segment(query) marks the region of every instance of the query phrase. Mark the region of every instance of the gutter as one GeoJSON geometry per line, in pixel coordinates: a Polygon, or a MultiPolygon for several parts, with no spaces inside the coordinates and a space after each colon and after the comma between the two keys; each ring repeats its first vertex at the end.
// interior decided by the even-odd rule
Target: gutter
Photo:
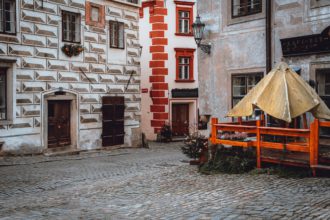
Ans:
{"type": "Polygon", "coordinates": [[[266,14],[265,20],[266,38],[266,74],[267,74],[271,71],[272,67],[272,34],[271,36],[272,30],[271,22],[272,18],[272,9],[271,0],[265,0],[266,4],[266,10],[265,14],[266,14]]]}

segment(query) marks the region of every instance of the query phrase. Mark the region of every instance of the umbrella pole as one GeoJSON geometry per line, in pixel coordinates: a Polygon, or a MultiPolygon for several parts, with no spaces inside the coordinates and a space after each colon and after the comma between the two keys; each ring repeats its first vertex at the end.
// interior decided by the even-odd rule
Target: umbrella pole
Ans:
{"type": "Polygon", "coordinates": [[[242,117],[238,117],[238,122],[241,126],[242,124],[242,117]]]}
{"type": "Polygon", "coordinates": [[[307,117],[305,112],[303,115],[303,128],[306,129],[308,128],[307,123],[307,117]]]}
{"type": "Polygon", "coordinates": [[[261,123],[262,121],[261,125],[264,126],[265,126],[266,122],[265,121],[265,115],[263,111],[261,111],[261,123]]]}

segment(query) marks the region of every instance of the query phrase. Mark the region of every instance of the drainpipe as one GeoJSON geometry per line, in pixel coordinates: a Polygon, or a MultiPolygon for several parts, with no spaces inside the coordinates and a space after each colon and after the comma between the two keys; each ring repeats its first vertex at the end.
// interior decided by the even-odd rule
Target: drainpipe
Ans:
{"type": "Polygon", "coordinates": [[[265,20],[266,24],[265,23],[266,31],[266,74],[267,74],[271,71],[272,65],[272,35],[271,37],[272,29],[271,25],[272,15],[272,11],[271,0],[265,0],[266,4],[266,13],[265,11],[266,16],[265,20]]]}

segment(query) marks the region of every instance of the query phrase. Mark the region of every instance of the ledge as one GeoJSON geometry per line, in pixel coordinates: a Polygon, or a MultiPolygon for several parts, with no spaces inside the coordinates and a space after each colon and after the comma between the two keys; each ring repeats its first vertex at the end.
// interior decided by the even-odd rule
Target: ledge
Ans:
{"type": "Polygon", "coordinates": [[[7,120],[0,120],[0,125],[8,125],[13,124],[13,120],[9,120],[11,119],[7,120]]]}
{"type": "Polygon", "coordinates": [[[191,33],[187,34],[183,33],[175,33],[176,36],[191,37],[195,36],[191,33]]]}
{"type": "Polygon", "coordinates": [[[191,83],[196,81],[194,80],[175,80],[175,82],[182,83],[191,83]]]}
{"type": "Polygon", "coordinates": [[[137,4],[128,2],[125,0],[113,0],[111,1],[115,2],[131,6],[139,8],[141,7],[141,0],[139,0],[139,3],[137,4]]]}

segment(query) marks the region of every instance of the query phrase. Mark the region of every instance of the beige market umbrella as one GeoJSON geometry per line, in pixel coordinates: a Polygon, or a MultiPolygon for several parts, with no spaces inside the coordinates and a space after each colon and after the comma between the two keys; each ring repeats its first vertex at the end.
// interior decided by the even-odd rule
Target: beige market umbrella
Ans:
{"type": "Polygon", "coordinates": [[[296,73],[285,63],[281,62],[254,87],[233,109],[231,109],[227,115],[229,117],[233,117],[252,116],[254,107],[257,107],[273,117],[289,122],[294,118],[301,115],[306,112],[310,112],[317,118],[330,119],[330,111],[326,105],[312,88],[296,73]]]}

